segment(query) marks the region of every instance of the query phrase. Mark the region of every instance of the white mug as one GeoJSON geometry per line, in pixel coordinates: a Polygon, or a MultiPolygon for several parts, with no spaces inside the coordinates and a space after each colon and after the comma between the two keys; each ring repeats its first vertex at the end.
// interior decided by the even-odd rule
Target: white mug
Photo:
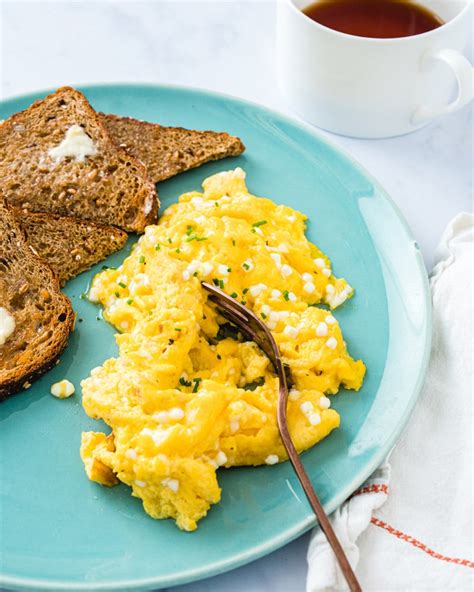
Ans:
{"type": "Polygon", "coordinates": [[[469,102],[473,95],[472,65],[462,54],[472,28],[469,0],[420,0],[421,4],[434,12],[446,22],[442,26],[425,33],[408,37],[384,39],[360,37],[339,32],[317,23],[300,11],[311,4],[311,0],[279,0],[277,14],[277,74],[280,88],[295,111],[308,121],[320,127],[339,134],[363,138],[380,138],[405,134],[424,126],[438,116],[455,111],[469,102]]]}

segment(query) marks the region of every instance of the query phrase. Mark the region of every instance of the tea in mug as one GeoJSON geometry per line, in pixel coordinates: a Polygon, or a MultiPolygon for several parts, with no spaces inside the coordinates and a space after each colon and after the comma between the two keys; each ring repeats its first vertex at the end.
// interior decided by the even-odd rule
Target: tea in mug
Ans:
{"type": "Polygon", "coordinates": [[[319,0],[303,9],[303,13],[313,20],[336,31],[357,36],[375,38],[396,38],[416,35],[430,31],[439,27],[444,24],[443,20],[427,8],[409,0],[319,0]]]}

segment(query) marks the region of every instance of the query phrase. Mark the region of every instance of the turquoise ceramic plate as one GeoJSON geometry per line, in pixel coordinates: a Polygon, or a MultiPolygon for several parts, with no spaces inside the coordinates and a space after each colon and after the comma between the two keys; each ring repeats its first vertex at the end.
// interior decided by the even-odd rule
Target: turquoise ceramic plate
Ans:
{"type": "MultiPolygon", "coordinates": [[[[332,401],[342,417],[342,427],[304,456],[304,462],[328,511],[334,510],[367,478],[393,446],[414,405],[424,377],[430,342],[430,307],[427,280],[420,252],[403,218],[380,186],[358,165],[310,129],[280,115],[244,101],[202,91],[170,86],[92,86],[84,89],[95,109],[188,128],[225,130],[242,138],[248,148],[243,156],[203,166],[160,185],[163,208],[172,203],[181,192],[200,188],[201,180],[215,172],[238,166],[245,168],[250,190],[294,207],[309,215],[308,235],[331,257],[336,274],[346,277],[356,289],[356,296],[336,312],[352,356],[365,360],[368,370],[361,393],[342,392],[332,401]]],[[[3,585],[10,588],[59,590],[138,589],[157,588],[199,579],[239,566],[284,545],[310,528],[315,522],[289,463],[271,467],[222,470],[219,478],[223,491],[221,503],[212,508],[195,533],[180,532],[171,521],[155,521],[148,517],[125,485],[106,490],[86,479],[79,456],[80,431],[99,427],[87,417],[81,408],[79,382],[91,369],[116,352],[112,328],[102,320],[98,308],[80,298],[97,268],[71,281],[66,289],[80,320],[60,364],[27,391],[0,404],[1,489],[0,516],[3,585]],[[66,377],[78,387],[76,396],[60,402],[48,393],[51,383],[66,377]]],[[[0,119],[26,107],[41,94],[8,100],[0,105],[0,119]]],[[[113,255],[107,263],[116,265],[126,256],[126,251],[113,255]]]]}

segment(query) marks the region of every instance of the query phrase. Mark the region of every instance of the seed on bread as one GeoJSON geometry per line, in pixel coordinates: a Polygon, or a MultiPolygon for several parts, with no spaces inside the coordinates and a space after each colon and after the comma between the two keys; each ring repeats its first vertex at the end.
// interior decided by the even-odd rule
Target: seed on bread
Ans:
{"type": "Polygon", "coordinates": [[[197,131],[176,127],[167,127],[126,117],[102,114],[104,125],[118,146],[125,148],[146,165],[150,177],[156,184],[177,174],[199,166],[207,162],[241,154],[246,149],[240,139],[224,132],[204,131],[197,131]]]}
{"type": "Polygon", "coordinates": [[[1,304],[14,319],[14,328],[0,348],[0,401],[23,388],[28,388],[31,382],[52,367],[65,347],[74,322],[74,313],[69,299],[60,292],[58,280],[52,271],[45,263],[32,253],[27,244],[24,235],[13,214],[0,195],[0,286],[1,304]]]}
{"type": "Polygon", "coordinates": [[[13,206],[38,212],[47,212],[65,216],[69,215],[106,224],[112,224],[130,231],[142,232],[146,225],[157,220],[158,201],[154,184],[148,177],[146,168],[143,163],[115,144],[102,123],[102,118],[94,111],[83,94],[69,87],[64,87],[44,99],[36,102],[28,109],[12,116],[0,126],[0,187],[7,202],[13,206]]]}

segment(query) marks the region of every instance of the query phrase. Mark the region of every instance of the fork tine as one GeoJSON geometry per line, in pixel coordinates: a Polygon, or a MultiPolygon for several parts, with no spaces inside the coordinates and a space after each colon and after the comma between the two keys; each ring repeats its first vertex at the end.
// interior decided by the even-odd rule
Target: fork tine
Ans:
{"type": "MultiPolygon", "coordinates": [[[[242,332],[258,345],[270,360],[276,372],[278,373],[277,360],[280,356],[279,350],[274,340],[273,336],[265,324],[257,317],[253,311],[245,307],[233,298],[218,288],[206,282],[202,282],[202,286],[211,293],[209,299],[219,306],[220,313],[240,328],[242,332]]],[[[282,363],[283,370],[286,378],[287,385],[292,385],[293,383],[289,366],[282,363]]]]}

